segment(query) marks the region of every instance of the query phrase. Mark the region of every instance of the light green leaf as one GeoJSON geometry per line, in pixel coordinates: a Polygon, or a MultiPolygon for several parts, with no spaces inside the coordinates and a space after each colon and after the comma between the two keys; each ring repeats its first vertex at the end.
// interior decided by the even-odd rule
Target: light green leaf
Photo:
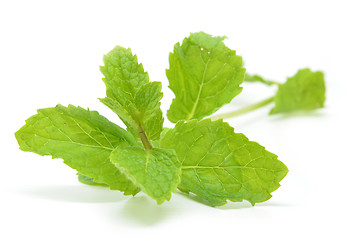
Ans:
{"type": "Polygon", "coordinates": [[[181,171],[179,167],[179,163],[174,150],[170,150],[154,148],[150,150],[146,150],[138,147],[118,147],[113,152],[110,157],[113,164],[119,168],[123,172],[137,185],[141,187],[144,192],[157,201],[158,204],[162,204],[166,200],[170,200],[171,196],[171,193],[177,191],[177,185],[179,184],[181,171]]]}
{"type": "Polygon", "coordinates": [[[137,56],[132,54],[131,50],[118,46],[117,46],[107,54],[103,57],[104,65],[105,66],[101,66],[100,69],[104,76],[103,80],[106,85],[107,89],[107,96],[115,99],[122,105],[126,105],[130,102],[132,102],[138,90],[145,84],[149,82],[149,78],[148,73],[144,71],[142,64],[138,64],[137,56]]]}
{"type": "Polygon", "coordinates": [[[101,99],[101,102],[111,108],[121,119],[126,125],[128,129],[134,136],[139,137],[138,132],[144,132],[149,140],[158,140],[162,129],[163,121],[162,112],[160,108],[160,101],[162,97],[161,89],[162,87],[160,82],[149,82],[148,73],[144,71],[142,64],[138,64],[137,56],[132,54],[131,50],[117,46],[104,57],[104,66],[100,68],[105,77],[103,79],[107,88],[107,98],[101,99]]]}
{"type": "Polygon", "coordinates": [[[54,158],[62,158],[65,164],[75,169],[80,173],[86,176],[93,178],[95,182],[107,184],[111,189],[122,191],[126,195],[135,195],[141,190],[136,186],[110,162],[109,156],[114,149],[119,145],[128,146],[137,144],[134,138],[124,130],[106,119],[95,111],[91,111],[70,105],[66,107],[59,105],[54,108],[39,109],[37,114],[29,118],[26,123],[15,135],[21,150],[36,153],[43,156],[50,155],[54,158]]]}
{"type": "Polygon", "coordinates": [[[276,190],[280,186],[279,183],[287,173],[288,169],[282,162],[277,159],[277,156],[265,150],[265,148],[255,142],[250,141],[241,133],[235,134],[233,128],[220,120],[214,122],[209,119],[200,121],[194,120],[187,122],[178,122],[174,129],[169,130],[161,140],[160,146],[163,148],[175,149],[178,158],[181,163],[182,174],[179,189],[185,192],[192,192],[209,202],[212,206],[217,206],[225,204],[228,200],[236,202],[246,200],[253,204],[265,201],[271,197],[270,193],[276,190]]]}
{"type": "Polygon", "coordinates": [[[214,37],[202,32],[197,33],[192,33],[189,38],[185,38],[180,46],[178,42],[174,47],[174,52],[169,54],[169,59],[170,67],[166,72],[169,82],[169,88],[173,91],[175,95],[167,115],[168,119],[174,123],[180,120],[200,119],[213,113],[225,104],[230,102],[233,98],[241,92],[242,88],[239,84],[243,83],[245,70],[242,66],[242,58],[236,55],[235,51],[228,48],[224,45],[223,41],[226,37],[214,37]]]}
{"type": "Polygon", "coordinates": [[[245,80],[243,81],[248,82],[259,82],[270,86],[273,85],[279,85],[281,84],[273,81],[267,80],[262,77],[259,75],[251,75],[247,73],[245,75],[245,80]]]}
{"type": "Polygon", "coordinates": [[[287,79],[287,80],[284,84],[280,85],[277,93],[274,99],[275,103],[275,107],[271,110],[270,114],[273,114],[285,112],[289,112],[299,110],[311,110],[324,107],[325,97],[325,84],[324,77],[323,73],[319,71],[313,72],[309,69],[303,69],[298,71],[296,75],[287,79]]]}

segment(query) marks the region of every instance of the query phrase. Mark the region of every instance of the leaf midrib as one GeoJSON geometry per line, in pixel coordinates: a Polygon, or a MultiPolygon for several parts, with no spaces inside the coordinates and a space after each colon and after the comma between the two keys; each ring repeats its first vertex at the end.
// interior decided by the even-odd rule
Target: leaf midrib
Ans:
{"type": "Polygon", "coordinates": [[[185,120],[191,120],[194,115],[196,108],[200,99],[201,94],[205,80],[206,73],[209,61],[210,61],[210,57],[207,62],[206,61],[205,66],[202,79],[198,93],[198,94],[192,109],[187,119],[185,120]]]}

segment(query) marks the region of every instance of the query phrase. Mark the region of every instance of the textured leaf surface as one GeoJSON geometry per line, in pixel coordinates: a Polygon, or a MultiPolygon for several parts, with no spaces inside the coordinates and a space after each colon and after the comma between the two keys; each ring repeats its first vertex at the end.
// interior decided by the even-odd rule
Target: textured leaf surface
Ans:
{"type": "Polygon", "coordinates": [[[197,33],[192,33],[189,38],[185,38],[180,46],[180,42],[174,46],[174,50],[169,57],[169,68],[166,72],[169,82],[169,88],[173,91],[175,95],[167,115],[168,119],[174,123],[180,120],[200,119],[213,113],[225,104],[230,102],[234,97],[240,93],[242,89],[239,85],[243,82],[245,70],[242,66],[242,58],[236,55],[235,51],[228,48],[224,45],[223,41],[226,37],[214,37],[202,32],[197,33]]]}
{"type": "Polygon", "coordinates": [[[130,179],[132,179],[135,184],[139,185],[144,192],[157,201],[158,205],[162,203],[166,200],[170,200],[172,192],[175,192],[180,181],[181,170],[175,152],[172,150],[153,148],[152,150],[147,150],[137,147],[118,147],[111,155],[111,160],[120,170],[128,175],[130,179]]]}
{"type": "Polygon", "coordinates": [[[298,110],[311,110],[324,107],[325,98],[325,87],[324,76],[322,72],[313,72],[309,69],[303,69],[298,71],[296,75],[288,79],[284,84],[280,85],[277,93],[274,100],[275,102],[275,107],[271,110],[270,114],[295,111],[298,110]]]}
{"type": "Polygon", "coordinates": [[[136,144],[135,140],[131,135],[96,112],[73,106],[66,107],[59,105],[57,107],[38,110],[38,114],[34,115],[27,120],[25,125],[15,134],[21,150],[32,152],[42,155],[50,155],[54,158],[62,158],[65,164],[75,169],[80,173],[86,176],[93,178],[95,182],[107,184],[111,189],[121,191],[128,195],[134,195],[141,190],[136,186],[110,162],[109,156],[114,149],[121,144],[127,146],[136,144]]]}
{"type": "Polygon", "coordinates": [[[265,150],[265,148],[255,142],[250,141],[242,134],[236,134],[232,127],[220,120],[212,122],[210,119],[199,121],[193,120],[185,123],[181,122],[177,123],[174,129],[169,130],[161,140],[161,147],[166,148],[175,149],[179,160],[181,163],[182,174],[179,189],[185,192],[192,192],[208,201],[211,205],[216,206],[225,204],[227,200],[236,201],[241,201],[245,199],[253,204],[265,201],[271,197],[271,193],[279,187],[279,183],[287,173],[288,169],[282,162],[277,159],[277,156],[265,150]]]}
{"type": "Polygon", "coordinates": [[[151,140],[158,140],[162,129],[163,121],[162,112],[160,108],[160,101],[162,97],[161,89],[162,87],[160,82],[149,82],[148,73],[144,71],[142,64],[138,64],[137,56],[132,54],[131,50],[117,46],[104,57],[104,65],[100,68],[105,77],[103,80],[107,88],[107,98],[100,100],[118,114],[129,130],[137,137],[139,132],[145,132],[146,136],[151,140]]]}
{"type": "Polygon", "coordinates": [[[107,89],[107,96],[115,99],[121,104],[126,106],[129,102],[133,102],[134,97],[139,89],[145,84],[149,82],[149,78],[148,73],[144,71],[142,64],[138,64],[138,60],[136,55],[133,55],[130,49],[126,49],[117,45],[116,47],[103,57],[104,65],[105,66],[101,66],[100,69],[104,76],[103,80],[106,85],[107,89]]]}

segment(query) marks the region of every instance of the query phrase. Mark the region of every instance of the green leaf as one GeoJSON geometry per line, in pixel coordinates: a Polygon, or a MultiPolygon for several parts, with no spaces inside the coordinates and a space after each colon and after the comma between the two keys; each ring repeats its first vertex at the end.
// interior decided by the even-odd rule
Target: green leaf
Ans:
{"type": "Polygon", "coordinates": [[[138,64],[137,56],[132,54],[131,50],[117,46],[104,57],[104,66],[100,68],[105,77],[103,79],[107,88],[107,98],[101,99],[101,101],[115,112],[126,125],[128,129],[135,137],[139,138],[139,132],[145,132],[148,139],[153,140],[159,139],[162,129],[163,121],[162,112],[160,108],[160,101],[162,97],[161,89],[162,87],[160,82],[149,82],[148,73],[144,71],[142,64],[138,64]]]}
{"type": "Polygon", "coordinates": [[[161,140],[161,148],[175,149],[179,160],[181,163],[182,174],[179,189],[185,192],[192,192],[206,200],[213,206],[217,206],[225,204],[228,200],[236,202],[246,200],[253,204],[265,201],[271,197],[270,193],[276,190],[280,186],[279,183],[287,173],[288,169],[282,162],[277,159],[277,156],[265,150],[265,148],[255,142],[250,141],[241,133],[235,134],[233,128],[220,120],[214,122],[209,119],[200,121],[178,122],[174,129],[169,130],[161,140]]]}
{"type": "Polygon", "coordinates": [[[275,103],[275,107],[271,110],[270,114],[274,114],[278,113],[289,112],[299,110],[311,110],[324,107],[325,97],[325,84],[324,77],[323,73],[319,71],[313,72],[309,69],[303,69],[298,71],[296,75],[287,79],[287,80],[284,84],[280,85],[277,93],[274,99],[275,103]]]}
{"type": "Polygon", "coordinates": [[[107,184],[111,189],[122,191],[126,195],[135,195],[141,190],[136,186],[110,162],[109,156],[114,149],[119,145],[128,146],[137,144],[135,140],[131,135],[121,128],[100,115],[95,111],[91,111],[70,105],[66,107],[58,105],[54,108],[39,109],[37,114],[29,118],[26,123],[15,135],[21,150],[36,153],[43,156],[50,155],[54,158],[62,158],[65,164],[75,169],[80,173],[89,177],[94,178],[94,182],[107,184]]]}
{"type": "Polygon", "coordinates": [[[262,77],[259,75],[251,75],[247,73],[245,75],[245,80],[243,81],[248,82],[259,82],[270,86],[273,85],[279,85],[281,84],[273,81],[267,80],[262,77]]]}
{"type": "Polygon", "coordinates": [[[123,172],[137,185],[141,187],[144,192],[157,201],[158,204],[162,204],[166,200],[170,200],[172,192],[175,192],[180,181],[180,176],[181,172],[177,158],[174,150],[170,150],[154,148],[150,150],[146,150],[138,147],[118,147],[113,152],[110,157],[113,164],[119,168],[123,172]]]}
{"type": "Polygon", "coordinates": [[[130,102],[132,102],[138,90],[145,84],[149,82],[149,78],[148,73],[144,71],[142,64],[138,64],[137,56],[132,54],[131,50],[118,46],[117,46],[107,54],[103,57],[104,65],[105,66],[101,66],[100,69],[104,76],[103,80],[106,85],[107,89],[107,96],[115,99],[122,105],[126,105],[130,102]]]}
{"type": "Polygon", "coordinates": [[[236,55],[236,52],[226,47],[223,42],[226,37],[214,37],[202,32],[197,33],[192,33],[189,38],[185,38],[180,46],[178,42],[174,47],[174,51],[169,56],[170,67],[166,72],[170,84],[169,88],[173,91],[175,95],[167,115],[168,119],[174,123],[180,120],[200,119],[213,113],[226,103],[228,103],[241,92],[242,88],[239,84],[243,83],[245,70],[242,66],[242,58],[236,55]]]}

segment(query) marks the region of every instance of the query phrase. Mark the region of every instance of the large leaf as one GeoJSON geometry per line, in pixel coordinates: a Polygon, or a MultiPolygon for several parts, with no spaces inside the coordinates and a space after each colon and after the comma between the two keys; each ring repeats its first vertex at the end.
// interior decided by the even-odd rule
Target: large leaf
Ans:
{"type": "Polygon", "coordinates": [[[235,51],[228,48],[224,45],[223,41],[226,37],[214,37],[202,32],[197,33],[192,33],[189,38],[185,38],[180,46],[178,42],[174,47],[173,53],[170,53],[169,59],[170,67],[166,72],[169,82],[169,86],[175,95],[167,115],[168,119],[174,123],[180,120],[200,119],[213,113],[225,104],[230,102],[234,97],[240,93],[242,89],[239,85],[243,82],[245,70],[242,66],[242,58],[236,55],[235,51]]]}
{"type": "Polygon", "coordinates": [[[325,84],[324,77],[323,73],[319,71],[313,72],[309,69],[302,69],[297,72],[293,77],[288,78],[284,84],[280,85],[276,95],[274,99],[275,103],[275,107],[271,110],[270,114],[274,114],[278,113],[289,112],[299,110],[311,110],[324,107],[325,98],[325,84]]]}
{"type": "Polygon", "coordinates": [[[117,147],[110,156],[111,160],[120,170],[128,175],[130,179],[132,179],[135,184],[139,185],[144,192],[157,201],[158,204],[162,204],[166,200],[170,200],[172,192],[175,192],[180,181],[180,176],[181,172],[178,160],[174,151],[175,150],[171,150],[154,148],[150,150],[146,150],[138,147],[117,147]]]}
{"type": "Polygon", "coordinates": [[[100,68],[105,77],[103,80],[107,88],[107,98],[100,100],[118,114],[129,130],[133,133],[135,137],[139,137],[139,132],[144,132],[149,140],[158,140],[162,130],[163,120],[162,113],[160,107],[160,101],[162,97],[161,89],[162,87],[160,82],[149,82],[148,73],[144,71],[142,64],[138,64],[137,56],[132,54],[131,50],[117,46],[104,57],[104,65],[100,68]]]}
{"type": "Polygon", "coordinates": [[[50,155],[54,158],[62,158],[65,164],[75,169],[80,173],[86,176],[93,178],[95,182],[107,184],[111,189],[121,191],[128,195],[134,195],[141,190],[135,185],[111,163],[109,157],[112,151],[119,145],[128,146],[137,144],[132,136],[124,130],[106,119],[95,111],[91,111],[70,105],[66,107],[59,105],[54,108],[39,109],[37,114],[29,118],[26,123],[15,135],[21,150],[36,153],[40,155],[50,155]]]}
{"type": "Polygon", "coordinates": [[[161,140],[161,147],[166,148],[175,149],[179,160],[181,163],[182,174],[179,189],[186,192],[192,192],[208,201],[211,205],[216,206],[225,204],[227,200],[236,201],[241,201],[246,200],[253,204],[265,201],[271,197],[270,193],[280,187],[279,183],[287,173],[288,169],[282,162],[277,159],[277,156],[265,150],[265,148],[255,142],[249,141],[242,133],[235,134],[232,127],[220,120],[212,122],[210,119],[200,121],[194,120],[187,122],[178,122],[174,129],[169,130],[161,140]]]}

